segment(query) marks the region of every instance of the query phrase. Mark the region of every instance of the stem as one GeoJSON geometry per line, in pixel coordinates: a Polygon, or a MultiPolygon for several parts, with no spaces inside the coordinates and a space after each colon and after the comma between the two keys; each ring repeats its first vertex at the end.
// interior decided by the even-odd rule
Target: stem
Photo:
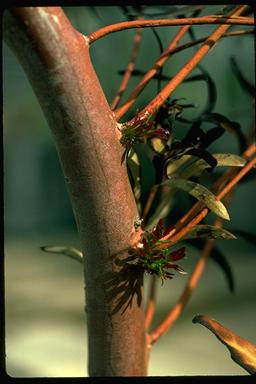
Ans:
{"type": "MultiPolygon", "coordinates": [[[[143,119],[144,119],[156,112],[157,110],[171,94],[177,87],[196,66],[216,43],[231,25],[221,25],[215,30],[192,57],[181,69],[170,81],[162,90],[143,110],[138,113],[137,117],[143,119]]],[[[247,7],[246,5],[244,6],[239,6],[233,11],[232,15],[238,15],[244,11],[247,7]]]]}
{"type": "MultiPolygon", "coordinates": [[[[143,20],[127,21],[115,24],[109,25],[98,30],[92,33],[88,36],[88,40],[90,45],[94,42],[103,37],[111,33],[112,33],[128,29],[139,28],[167,26],[188,25],[216,24],[242,25],[254,25],[254,21],[253,18],[247,17],[240,17],[220,16],[215,15],[211,16],[208,16],[192,18],[168,19],[152,20],[143,20]]],[[[233,15],[238,16],[239,14],[233,15]]]]}
{"type": "Polygon", "coordinates": [[[150,327],[153,317],[155,310],[156,289],[157,285],[157,280],[156,276],[152,276],[150,280],[150,285],[149,298],[146,312],[145,321],[145,326],[146,330],[150,327]]]}
{"type": "MultiPolygon", "coordinates": [[[[151,69],[145,74],[137,85],[134,90],[128,97],[126,102],[120,107],[114,111],[117,121],[127,112],[136,101],[138,97],[149,82],[155,75],[158,69],[162,67],[167,60],[174,54],[182,51],[186,49],[194,46],[207,40],[209,36],[204,37],[184,44],[177,47],[172,48],[170,44],[155,63],[151,69]]],[[[254,33],[254,29],[250,29],[248,30],[240,30],[226,33],[220,38],[227,37],[237,36],[242,35],[254,33]]],[[[181,33],[181,29],[180,31],[177,33],[181,33]]],[[[186,27],[181,28],[187,28],[186,27]]]]}
{"type": "Polygon", "coordinates": [[[131,54],[130,59],[122,79],[119,88],[115,97],[112,102],[111,107],[112,110],[116,109],[116,108],[120,101],[121,97],[123,94],[127,86],[128,82],[130,78],[135,65],[136,60],[142,37],[142,29],[137,29],[135,35],[131,54]]]}
{"type": "Polygon", "coordinates": [[[134,222],[137,215],[136,206],[127,175],[125,165],[121,165],[122,149],[117,124],[106,100],[89,57],[89,48],[86,40],[74,29],[60,7],[19,7],[4,11],[4,34],[5,40],[19,59],[35,91],[52,131],[67,184],[84,254],[84,273],[86,284],[86,294],[89,359],[89,376],[142,376],[146,374],[145,361],[146,343],[143,305],[139,306],[135,296],[130,307],[122,314],[122,309],[113,315],[113,311],[119,298],[115,293],[111,299],[105,287],[111,274],[118,275],[120,269],[111,255],[117,254],[120,260],[128,256],[128,252],[120,253],[120,249],[128,249],[135,235],[134,222]]]}
{"type": "Polygon", "coordinates": [[[143,221],[145,222],[148,215],[148,214],[153,202],[158,188],[154,185],[151,189],[145,205],[142,216],[143,221]]]}
{"type": "Polygon", "coordinates": [[[135,103],[138,96],[160,68],[163,67],[164,63],[170,58],[166,53],[176,48],[177,44],[191,26],[183,26],[174,37],[170,43],[167,48],[155,63],[151,69],[146,73],[137,85],[133,92],[130,95],[125,103],[118,109],[115,112],[116,119],[119,120],[128,110],[131,106],[135,103]]]}

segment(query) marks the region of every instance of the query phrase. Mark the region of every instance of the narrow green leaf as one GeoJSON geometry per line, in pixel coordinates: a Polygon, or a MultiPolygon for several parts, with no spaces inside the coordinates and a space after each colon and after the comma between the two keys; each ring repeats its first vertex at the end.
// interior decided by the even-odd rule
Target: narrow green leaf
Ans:
{"type": "Polygon", "coordinates": [[[236,236],[232,234],[232,233],[222,228],[218,228],[210,225],[197,225],[192,228],[192,229],[183,239],[205,238],[209,238],[218,240],[219,239],[223,239],[227,240],[236,239],[236,236]]]}
{"type": "Polygon", "coordinates": [[[210,210],[223,219],[230,220],[230,218],[226,208],[222,202],[217,200],[215,195],[205,187],[200,184],[185,179],[179,178],[171,178],[161,184],[162,185],[167,185],[171,187],[180,189],[187,192],[198,200],[204,203],[210,210]]]}
{"type": "Polygon", "coordinates": [[[190,160],[192,156],[190,155],[184,155],[176,160],[174,160],[172,159],[168,161],[167,166],[166,172],[168,177],[169,177],[173,174],[177,172],[178,172],[179,168],[185,163],[186,163],[186,161],[190,160]]]}
{"type": "Polygon", "coordinates": [[[256,345],[239,336],[229,329],[225,327],[221,324],[205,315],[198,315],[193,318],[192,322],[201,324],[207,328],[227,347],[230,352],[231,357],[233,361],[234,361],[243,368],[250,374],[256,374],[256,345]]]}
{"type": "MultiPolygon", "coordinates": [[[[241,167],[245,166],[246,162],[246,160],[240,156],[228,153],[227,154],[223,153],[215,153],[211,155],[217,160],[217,167],[224,166],[230,166],[241,167]]],[[[188,178],[192,176],[197,177],[199,177],[203,171],[207,168],[210,168],[209,164],[203,159],[199,159],[187,167],[187,169],[183,171],[181,175],[179,175],[183,178],[188,178]]]]}
{"type": "Polygon", "coordinates": [[[83,263],[83,253],[77,249],[73,247],[65,246],[57,246],[47,245],[49,246],[44,246],[40,247],[41,250],[45,252],[52,253],[62,254],[66,256],[74,259],[80,262],[81,263],[83,263]]]}

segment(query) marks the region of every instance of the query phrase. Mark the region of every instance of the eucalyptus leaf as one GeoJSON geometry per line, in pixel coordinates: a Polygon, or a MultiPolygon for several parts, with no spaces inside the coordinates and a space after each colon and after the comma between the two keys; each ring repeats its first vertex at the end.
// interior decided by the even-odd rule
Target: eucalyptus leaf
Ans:
{"type": "Polygon", "coordinates": [[[141,167],[139,158],[137,154],[134,150],[135,149],[131,148],[127,160],[127,162],[129,173],[130,178],[132,182],[132,187],[136,203],[139,210],[140,212],[141,208],[140,200],[141,196],[141,167]]]}
{"type": "Polygon", "coordinates": [[[222,228],[215,227],[210,225],[197,225],[192,228],[192,229],[183,239],[205,238],[209,238],[218,240],[219,239],[223,239],[227,240],[236,239],[236,236],[234,235],[230,232],[222,228]]]}
{"type": "Polygon", "coordinates": [[[198,323],[204,326],[210,330],[228,349],[230,353],[232,360],[234,361],[243,368],[250,374],[256,374],[256,345],[239,336],[229,329],[225,327],[221,324],[205,315],[198,315],[193,318],[193,323],[198,323]]]}
{"type": "Polygon", "coordinates": [[[246,145],[246,139],[242,131],[239,123],[230,120],[226,117],[223,115],[219,113],[204,113],[202,116],[202,120],[214,123],[216,123],[222,128],[230,133],[235,135],[237,137],[240,147],[241,152],[245,151],[246,145]]]}
{"type": "MultiPolygon", "coordinates": [[[[211,155],[216,159],[217,163],[216,165],[217,167],[222,166],[230,166],[241,167],[245,166],[246,162],[246,160],[240,156],[228,153],[227,154],[223,153],[215,153],[211,155]]],[[[197,177],[199,177],[203,171],[207,168],[209,168],[209,164],[203,159],[200,159],[188,166],[187,169],[182,172],[181,175],[182,178],[188,178],[192,176],[197,177]]]]}
{"type": "Polygon", "coordinates": [[[72,258],[81,263],[83,263],[83,253],[79,250],[73,247],[65,246],[60,246],[54,245],[56,246],[50,245],[46,245],[48,246],[44,246],[40,247],[41,250],[45,252],[51,253],[62,254],[68,257],[72,258]]]}
{"type": "Polygon", "coordinates": [[[175,177],[167,180],[160,185],[167,185],[174,188],[180,189],[188,193],[194,197],[198,200],[202,202],[213,212],[218,216],[226,220],[230,220],[230,218],[226,208],[222,202],[217,200],[215,195],[205,187],[200,184],[184,179],[175,177]]]}
{"type": "Polygon", "coordinates": [[[169,177],[173,174],[176,173],[183,164],[190,159],[191,159],[191,155],[183,155],[182,157],[176,160],[172,160],[168,161],[167,166],[166,172],[168,177],[169,177]]]}
{"type": "Polygon", "coordinates": [[[185,152],[186,154],[190,154],[190,155],[198,157],[205,160],[210,167],[213,168],[217,165],[217,161],[209,152],[204,149],[196,148],[192,148],[185,152]]]}

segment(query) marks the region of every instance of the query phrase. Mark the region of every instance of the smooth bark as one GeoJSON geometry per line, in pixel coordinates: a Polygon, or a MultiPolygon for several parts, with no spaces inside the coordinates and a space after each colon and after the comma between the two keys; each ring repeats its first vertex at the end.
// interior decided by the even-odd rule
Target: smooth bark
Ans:
{"type": "Polygon", "coordinates": [[[119,253],[135,241],[136,234],[133,224],[137,214],[136,206],[128,180],[125,165],[121,165],[122,148],[119,141],[120,135],[117,124],[106,100],[90,60],[88,44],[85,38],[74,29],[60,7],[27,7],[8,10],[4,11],[4,38],[15,54],[23,67],[37,96],[53,134],[73,208],[85,256],[84,269],[85,273],[87,318],[89,345],[89,376],[139,376],[146,375],[144,314],[142,306],[137,304],[137,294],[135,294],[132,305],[122,314],[122,309],[112,315],[119,295],[110,300],[107,291],[106,281],[121,268],[115,264],[116,257],[124,259],[127,255],[127,251],[119,253]]]}

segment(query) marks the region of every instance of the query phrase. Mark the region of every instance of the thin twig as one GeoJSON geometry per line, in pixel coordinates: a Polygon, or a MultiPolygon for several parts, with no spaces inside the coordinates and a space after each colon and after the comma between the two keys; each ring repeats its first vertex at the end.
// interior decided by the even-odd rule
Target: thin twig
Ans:
{"type": "Polygon", "coordinates": [[[170,56],[166,54],[176,48],[177,44],[191,26],[182,26],[169,44],[167,48],[154,64],[152,68],[146,73],[137,85],[133,92],[130,95],[125,103],[119,108],[115,111],[115,116],[118,121],[121,118],[135,102],[138,96],[160,68],[162,68],[164,64],[170,56]]]}
{"type": "MultiPolygon", "coordinates": [[[[225,24],[218,27],[209,37],[202,45],[192,57],[181,69],[167,84],[162,90],[143,110],[138,113],[137,117],[143,119],[151,115],[157,111],[157,110],[164,102],[177,87],[196,66],[216,43],[227,30],[231,26],[226,24],[225,24]]],[[[238,15],[244,11],[248,7],[245,5],[236,8],[232,13],[232,15],[238,15]]]]}
{"type": "MultiPolygon", "coordinates": [[[[194,46],[207,40],[209,36],[204,37],[173,48],[170,44],[167,48],[162,54],[149,71],[145,74],[132,92],[128,97],[125,103],[120,107],[114,111],[117,121],[127,112],[136,101],[138,96],[139,96],[149,82],[155,75],[158,69],[162,67],[167,60],[174,54],[194,46]]],[[[254,29],[249,29],[247,30],[240,30],[226,33],[221,36],[221,40],[224,37],[232,37],[242,35],[254,33],[254,29]]]]}
{"type": "Polygon", "coordinates": [[[150,283],[148,304],[147,306],[145,318],[145,328],[146,330],[150,327],[153,317],[155,310],[155,300],[156,292],[157,280],[156,276],[151,276],[150,283]]]}
{"type": "Polygon", "coordinates": [[[157,191],[157,187],[155,184],[151,189],[149,194],[143,211],[142,218],[144,222],[145,222],[148,215],[150,209],[154,200],[157,191]]]}
{"type": "Polygon", "coordinates": [[[256,151],[256,143],[252,143],[245,151],[243,155],[246,158],[248,158],[252,156],[256,151]]]}
{"type": "Polygon", "coordinates": [[[135,34],[134,39],[133,45],[129,62],[126,69],[120,84],[118,91],[111,104],[111,109],[113,110],[116,108],[120,101],[121,97],[123,94],[127,86],[128,82],[130,78],[135,65],[136,60],[141,42],[142,36],[142,29],[137,29],[135,34]]]}
{"type": "Polygon", "coordinates": [[[217,24],[240,25],[254,25],[254,20],[250,17],[235,17],[239,15],[235,13],[233,17],[227,16],[220,16],[216,15],[200,17],[190,18],[171,19],[147,20],[143,20],[127,21],[109,25],[98,30],[92,33],[88,37],[88,41],[90,45],[94,42],[103,37],[109,34],[127,29],[140,28],[167,26],[188,25],[217,24]]]}

